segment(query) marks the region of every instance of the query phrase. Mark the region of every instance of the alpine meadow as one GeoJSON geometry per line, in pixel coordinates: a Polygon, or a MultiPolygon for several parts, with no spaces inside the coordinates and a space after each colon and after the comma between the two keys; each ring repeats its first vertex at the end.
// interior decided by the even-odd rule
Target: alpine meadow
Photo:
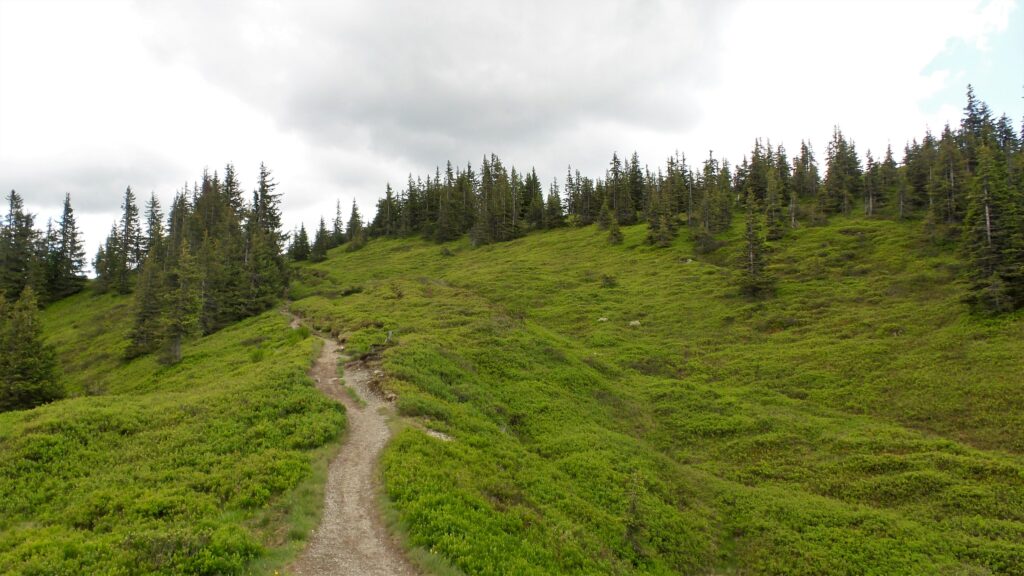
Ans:
{"type": "MultiPolygon", "coordinates": [[[[755,78],[787,71],[760,94],[726,88],[746,85],[731,55],[771,28],[780,47],[798,27],[875,22],[879,6],[842,4],[597,2],[592,6],[469,4],[262,4],[55,3],[52,16],[28,2],[0,0],[0,182],[11,186],[0,228],[0,574],[19,575],[735,575],[1024,575],[1024,123],[1003,93],[987,94],[1021,13],[1017,0],[893,4],[900,26],[877,25],[886,51],[920,39],[903,64],[871,61],[882,81],[857,93],[829,85],[833,71],[800,72],[765,51],[741,68],[755,78]],[[806,126],[821,115],[863,119],[804,136],[749,134],[769,126],[806,126]],[[728,105],[785,101],[761,122],[728,119],[728,105]],[[704,138],[696,147],[742,152],[651,153],[670,138],[704,138]],[[169,193],[185,159],[226,156],[241,149],[239,160],[192,166],[189,180],[169,193]],[[922,120],[918,134],[878,134],[901,114],[922,120]],[[51,74],[81,83],[82,108],[53,88],[51,74]],[[969,53],[987,64],[953,74],[941,67],[969,53]],[[872,110],[876,91],[885,91],[899,114],[872,110]],[[64,40],[51,50],[28,38],[35,32],[64,40]],[[100,38],[121,23],[130,32],[113,44],[100,38]],[[136,105],[113,95],[137,81],[136,105]],[[175,78],[173,98],[153,89],[175,78]],[[884,86],[910,67],[918,77],[884,86]],[[552,36],[552,20],[577,23],[552,36]],[[742,142],[722,143],[749,124],[742,142]]],[[[837,63],[854,56],[847,31],[834,30],[837,63]]]]}

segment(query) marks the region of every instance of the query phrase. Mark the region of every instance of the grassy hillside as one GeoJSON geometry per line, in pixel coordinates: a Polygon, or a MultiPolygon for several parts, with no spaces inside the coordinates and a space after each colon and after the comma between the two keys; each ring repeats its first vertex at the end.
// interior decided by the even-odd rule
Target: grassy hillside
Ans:
{"type": "Polygon", "coordinates": [[[777,297],[755,303],[738,296],[731,259],[737,239],[712,255],[698,257],[685,233],[667,250],[645,246],[643,226],[626,228],[624,245],[610,247],[595,229],[564,229],[474,250],[461,241],[441,247],[416,240],[372,242],[359,252],[334,251],[322,264],[301,268],[293,307],[323,327],[348,336],[348,350],[366,352],[393,336],[382,357],[401,412],[455,438],[444,443],[411,425],[399,433],[383,458],[385,489],[414,545],[422,546],[472,574],[610,573],[971,574],[1024,573],[1024,316],[985,320],[970,317],[961,303],[960,262],[953,254],[921,242],[919,224],[838,219],[827,227],[800,229],[774,246],[772,271],[779,279],[777,297]]]}
{"type": "Polygon", "coordinates": [[[325,462],[345,423],[342,407],[323,398],[305,375],[318,342],[307,330],[291,330],[284,316],[275,311],[240,323],[186,347],[184,362],[172,367],[159,366],[151,357],[123,363],[124,335],[130,325],[130,298],[84,294],[59,302],[44,311],[46,334],[57,347],[71,398],[28,411],[0,415],[0,574],[223,574],[253,571],[264,574],[299,549],[318,516],[325,462]]]}

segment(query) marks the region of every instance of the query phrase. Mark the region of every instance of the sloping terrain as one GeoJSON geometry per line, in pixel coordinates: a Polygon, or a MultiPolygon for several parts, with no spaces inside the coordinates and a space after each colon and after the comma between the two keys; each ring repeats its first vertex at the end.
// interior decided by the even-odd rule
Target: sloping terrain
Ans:
{"type": "Polygon", "coordinates": [[[989,321],[969,316],[964,305],[958,256],[921,240],[920,224],[838,219],[828,226],[798,229],[773,246],[771,272],[779,279],[776,297],[754,302],[738,295],[733,261],[739,230],[714,254],[698,255],[684,232],[669,249],[645,246],[643,226],[624,228],[625,243],[613,247],[593,228],[556,230],[474,250],[465,240],[441,246],[416,240],[375,240],[356,252],[333,251],[325,263],[300,268],[292,308],[320,329],[346,336],[349,354],[380,354],[401,414],[453,437],[447,443],[411,425],[397,434],[382,459],[385,488],[410,543],[472,574],[613,573],[861,574],[865,573],[1008,574],[1024,572],[1024,319],[1019,315],[989,321]]]}
{"type": "Polygon", "coordinates": [[[57,348],[71,398],[29,411],[0,413],[0,574],[191,574],[269,573],[292,558],[318,520],[326,463],[346,422],[343,409],[317,391],[305,373],[320,347],[308,330],[289,328],[287,319],[276,310],[239,323],[185,347],[185,360],[173,367],[161,366],[151,356],[124,363],[121,359],[130,323],[130,298],[82,294],[57,303],[44,310],[46,334],[57,348]]]}

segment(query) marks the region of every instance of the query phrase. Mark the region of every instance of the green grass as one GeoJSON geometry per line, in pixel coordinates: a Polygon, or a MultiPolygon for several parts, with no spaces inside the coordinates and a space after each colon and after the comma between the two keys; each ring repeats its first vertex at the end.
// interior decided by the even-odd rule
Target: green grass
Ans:
{"type": "Polygon", "coordinates": [[[318,520],[327,462],[345,425],[343,408],[318,393],[305,373],[320,343],[301,330],[291,330],[284,316],[275,311],[242,322],[187,346],[183,362],[173,367],[161,366],[148,357],[126,363],[120,359],[130,318],[130,299],[85,293],[58,303],[44,311],[45,332],[58,351],[71,398],[29,411],[0,413],[0,574],[198,574],[271,573],[298,552],[318,520]]]}
{"type": "Polygon", "coordinates": [[[961,261],[951,252],[922,242],[919,224],[838,219],[826,227],[799,229],[773,247],[772,271],[778,279],[777,297],[753,302],[739,296],[732,261],[738,228],[716,253],[698,257],[685,232],[668,250],[644,246],[644,226],[624,228],[625,243],[611,247],[594,228],[558,230],[473,250],[464,240],[441,247],[416,240],[375,240],[358,252],[333,251],[325,263],[299,268],[293,308],[322,330],[345,334],[352,356],[379,350],[390,330],[397,343],[382,350],[388,385],[399,394],[398,411],[456,439],[445,443],[409,426],[398,433],[382,458],[385,491],[411,546],[421,548],[468,574],[619,573],[896,574],[1024,573],[1024,320],[1020,314],[996,320],[973,318],[962,304],[961,261]]]}

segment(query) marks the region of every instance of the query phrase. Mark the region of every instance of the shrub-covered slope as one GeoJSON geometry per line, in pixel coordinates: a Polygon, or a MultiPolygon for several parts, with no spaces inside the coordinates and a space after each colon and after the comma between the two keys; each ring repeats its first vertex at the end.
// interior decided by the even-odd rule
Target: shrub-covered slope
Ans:
{"type": "Polygon", "coordinates": [[[0,413],[0,574],[223,574],[269,570],[300,548],[319,512],[325,460],[344,426],[343,409],[319,394],[305,374],[318,342],[305,330],[291,330],[285,317],[275,311],[239,323],[186,347],[185,358],[178,366],[161,366],[150,356],[123,363],[124,336],[130,326],[130,299],[86,293],[58,302],[43,312],[47,335],[59,352],[64,378],[73,397],[28,411],[0,413]]]}
{"type": "Polygon", "coordinates": [[[798,229],[773,246],[771,271],[778,279],[777,296],[755,302],[739,296],[732,259],[740,231],[719,251],[700,257],[685,237],[663,250],[644,245],[645,227],[626,227],[624,244],[612,247],[594,228],[556,230],[474,250],[464,241],[439,246],[415,240],[378,240],[355,252],[333,251],[326,262],[301,268],[293,307],[322,327],[348,336],[349,351],[382,351],[390,386],[399,394],[399,411],[455,438],[448,443],[407,426],[384,454],[385,488],[414,545],[423,546],[471,574],[610,573],[947,574],[1021,573],[1024,569],[1024,317],[977,320],[962,305],[961,262],[952,252],[922,242],[919,224],[837,219],[830,226],[798,229]]]}

